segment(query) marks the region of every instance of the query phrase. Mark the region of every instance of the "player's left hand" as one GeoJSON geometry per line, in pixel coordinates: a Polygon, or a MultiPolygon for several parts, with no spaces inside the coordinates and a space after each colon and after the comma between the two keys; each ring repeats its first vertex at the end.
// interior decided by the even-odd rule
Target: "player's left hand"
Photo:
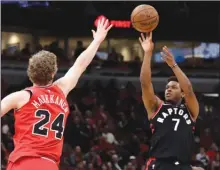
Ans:
{"type": "Polygon", "coordinates": [[[162,49],[161,55],[163,60],[171,67],[175,65],[173,64],[176,64],[175,60],[173,55],[165,45],[162,49]]]}
{"type": "Polygon", "coordinates": [[[108,18],[106,21],[103,17],[101,20],[98,20],[97,30],[96,31],[92,30],[94,40],[98,41],[100,43],[104,40],[108,32],[112,27],[114,25],[109,25],[109,23],[108,18]]]}

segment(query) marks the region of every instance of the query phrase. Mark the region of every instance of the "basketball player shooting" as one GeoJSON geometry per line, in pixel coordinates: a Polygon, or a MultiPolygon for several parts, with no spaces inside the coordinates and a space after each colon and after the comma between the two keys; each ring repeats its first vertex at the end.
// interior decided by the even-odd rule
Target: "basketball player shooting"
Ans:
{"type": "Polygon", "coordinates": [[[100,45],[113,25],[108,26],[109,24],[108,20],[103,19],[98,21],[97,31],[92,30],[94,40],[91,43],[85,51],[81,53],[73,65],[64,76],[54,82],[52,82],[57,71],[57,61],[56,57],[53,53],[46,51],[41,51],[33,55],[30,59],[27,71],[29,78],[32,82],[33,86],[20,91],[15,92],[5,97],[1,102],[1,117],[14,108],[15,126],[14,142],[15,146],[14,150],[10,155],[7,170],[58,170],[59,162],[63,145],[63,134],[69,110],[68,104],[66,98],[68,94],[76,85],[80,77],[94,57],[100,45]]]}
{"type": "Polygon", "coordinates": [[[141,70],[140,77],[142,92],[142,99],[148,114],[148,119],[149,119],[152,132],[151,145],[149,153],[150,157],[145,168],[148,170],[184,170],[199,169],[196,167],[191,167],[190,164],[193,147],[195,122],[199,113],[199,105],[190,81],[177,64],[172,54],[165,45],[163,48],[161,54],[163,59],[172,70],[175,76],[168,79],[165,91],[165,102],[155,95],[152,83],[151,74],[151,59],[154,46],[152,39],[152,32],[147,36],[142,35],[139,39],[140,42],[144,51],[144,58],[141,70]]]}

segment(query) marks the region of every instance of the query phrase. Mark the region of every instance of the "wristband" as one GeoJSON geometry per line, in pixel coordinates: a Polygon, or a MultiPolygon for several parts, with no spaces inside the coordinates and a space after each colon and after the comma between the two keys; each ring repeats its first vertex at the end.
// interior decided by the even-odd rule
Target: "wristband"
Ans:
{"type": "Polygon", "coordinates": [[[174,68],[178,65],[177,64],[176,62],[171,68],[173,69],[174,68]]]}

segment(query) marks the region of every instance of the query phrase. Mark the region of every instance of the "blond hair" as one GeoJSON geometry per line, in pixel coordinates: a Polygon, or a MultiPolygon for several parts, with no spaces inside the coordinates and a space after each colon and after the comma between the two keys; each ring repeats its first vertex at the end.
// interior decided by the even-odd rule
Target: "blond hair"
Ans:
{"type": "Polygon", "coordinates": [[[55,54],[48,51],[42,50],[35,54],[29,59],[29,63],[27,71],[28,76],[32,83],[42,86],[47,85],[53,80],[53,76],[56,74],[57,70],[57,58],[55,54]]]}

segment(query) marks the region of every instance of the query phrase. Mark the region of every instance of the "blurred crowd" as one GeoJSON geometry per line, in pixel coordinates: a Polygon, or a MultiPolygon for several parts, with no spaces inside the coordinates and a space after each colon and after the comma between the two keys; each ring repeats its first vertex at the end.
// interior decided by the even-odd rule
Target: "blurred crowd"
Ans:
{"type": "MultiPolygon", "coordinates": [[[[151,132],[144,107],[141,98],[140,89],[136,89],[130,82],[126,85],[116,89],[115,81],[111,80],[105,87],[98,80],[94,82],[85,82],[81,88],[74,89],[68,97],[68,101],[70,106],[71,112],[67,120],[66,129],[64,135],[64,144],[60,164],[60,170],[123,170],[140,170],[144,169],[146,160],[148,158],[149,142],[151,136],[151,132]]],[[[196,124],[195,141],[195,149],[192,158],[192,165],[202,166],[207,170],[220,170],[220,157],[219,153],[220,141],[220,113],[219,98],[215,98],[205,97],[201,94],[197,94],[200,104],[200,114],[196,124]]],[[[8,157],[14,146],[12,139],[14,132],[14,120],[12,111],[1,119],[2,135],[1,148],[2,170],[6,165],[8,157]]],[[[9,87],[2,80],[2,97],[20,87],[9,87]]],[[[158,94],[162,99],[164,94],[158,94]]],[[[22,87],[28,86],[23,84],[22,87]]]]}
{"type": "MultiPolygon", "coordinates": [[[[59,63],[62,62],[60,63],[67,61],[75,61],[77,58],[86,48],[83,43],[83,41],[79,41],[81,40],[77,41],[76,46],[74,49],[70,49],[67,51],[66,51],[62,48],[59,45],[59,41],[55,41],[48,45],[43,46],[40,44],[34,44],[26,43],[25,47],[24,48],[20,50],[19,47],[17,47],[5,49],[2,50],[2,59],[4,60],[8,60],[27,61],[30,57],[31,55],[41,50],[45,50],[55,53],[58,58],[59,63]]],[[[123,56],[119,53],[116,52],[114,48],[111,48],[111,51],[109,52],[107,57],[109,61],[116,62],[120,62],[123,60],[123,56]]],[[[94,58],[98,60],[98,57],[96,57],[94,58]]]]}
{"type": "MultiPolygon", "coordinates": [[[[3,49],[2,52],[1,57],[3,61],[28,61],[31,55],[41,50],[47,50],[52,52],[57,55],[58,59],[58,64],[64,66],[68,66],[73,63],[77,58],[86,48],[82,41],[80,39],[76,44],[76,48],[72,49],[65,50],[59,46],[59,41],[55,41],[48,45],[43,46],[40,44],[33,44],[27,43],[24,48],[20,50],[19,47],[13,48],[3,49]]],[[[110,68],[133,69],[133,74],[138,75],[140,71],[141,65],[141,60],[140,56],[133,56],[131,61],[124,62],[124,56],[113,47],[109,47],[108,52],[104,52],[106,56],[101,58],[98,53],[97,53],[89,67],[103,68],[112,67],[110,68]]],[[[209,71],[214,69],[219,69],[220,63],[220,57],[207,59],[198,57],[191,57],[185,58],[183,62],[179,63],[180,66],[186,68],[190,68],[205,69],[209,68],[209,71]]],[[[157,68],[164,69],[165,64],[161,63],[153,62],[152,65],[153,68],[157,68]]],[[[185,56],[178,56],[183,58],[185,56]]]]}

